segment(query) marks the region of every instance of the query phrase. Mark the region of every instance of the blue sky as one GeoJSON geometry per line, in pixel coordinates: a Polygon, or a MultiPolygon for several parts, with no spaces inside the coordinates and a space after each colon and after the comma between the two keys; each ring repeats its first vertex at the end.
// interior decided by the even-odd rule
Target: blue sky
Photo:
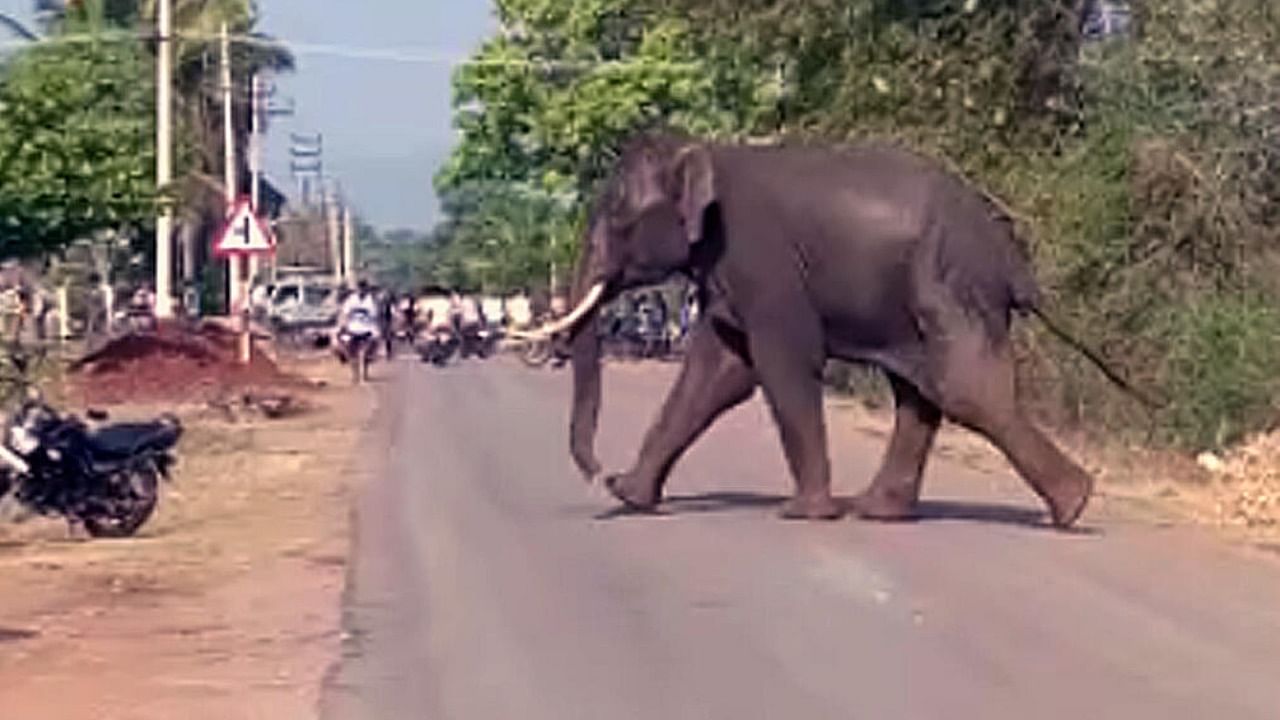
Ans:
{"type": "Polygon", "coordinates": [[[268,147],[268,171],[278,183],[292,187],[287,148],[290,131],[324,134],[326,168],[337,176],[360,213],[373,224],[384,227],[430,228],[437,216],[431,178],[448,153],[454,141],[450,123],[451,65],[446,59],[465,59],[494,28],[489,0],[362,0],[358,3],[309,0],[260,0],[263,31],[297,44],[298,72],[278,79],[278,92],[296,101],[295,117],[276,119],[268,147]],[[432,56],[430,63],[348,57],[342,52],[309,51],[307,45],[398,51],[411,57],[432,56]]]}
{"type": "MultiPolygon", "coordinates": [[[[346,193],[365,220],[382,227],[429,228],[435,221],[437,209],[430,179],[447,155],[454,141],[450,123],[451,62],[466,58],[495,27],[489,0],[362,0],[358,3],[328,0],[259,0],[263,31],[296,45],[298,72],[277,79],[278,95],[294,99],[296,116],[275,119],[267,148],[267,171],[274,181],[291,190],[294,186],[289,170],[288,145],[290,132],[324,134],[326,170],[340,179],[346,193]],[[350,57],[368,48],[419,58],[412,62],[350,57]]],[[[0,12],[30,20],[32,0],[0,0],[0,12]]]]}

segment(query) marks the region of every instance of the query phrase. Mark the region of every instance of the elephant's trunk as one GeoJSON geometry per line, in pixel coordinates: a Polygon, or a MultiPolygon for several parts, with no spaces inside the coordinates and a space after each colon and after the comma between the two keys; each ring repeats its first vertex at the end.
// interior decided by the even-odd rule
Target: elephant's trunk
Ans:
{"type": "Polygon", "coordinates": [[[600,244],[594,232],[589,232],[577,269],[570,299],[580,308],[589,295],[596,294],[595,301],[588,311],[577,321],[571,331],[571,352],[574,385],[570,429],[570,450],[575,463],[588,481],[592,481],[601,472],[601,466],[595,454],[595,441],[602,396],[601,340],[597,327],[601,306],[610,300],[608,291],[599,292],[606,275],[600,244]]]}
{"type": "Polygon", "coordinates": [[[596,457],[594,446],[602,394],[601,340],[595,326],[598,310],[591,310],[589,321],[581,324],[572,341],[572,362],[574,386],[570,430],[570,448],[573,459],[589,483],[601,472],[601,466],[596,457]]]}

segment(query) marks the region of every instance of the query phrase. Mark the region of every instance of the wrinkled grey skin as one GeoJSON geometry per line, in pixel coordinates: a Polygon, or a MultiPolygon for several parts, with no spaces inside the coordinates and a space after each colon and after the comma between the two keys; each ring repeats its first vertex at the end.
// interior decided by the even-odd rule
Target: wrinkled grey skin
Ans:
{"type": "MultiPolygon", "coordinates": [[[[1017,403],[1009,332],[1012,312],[1034,309],[1039,299],[1033,276],[1016,243],[1011,222],[985,195],[929,160],[891,147],[766,147],[705,144],[681,138],[649,136],[632,143],[624,153],[592,214],[573,290],[575,302],[596,282],[607,282],[606,301],[622,291],[684,272],[699,285],[704,307],[680,375],[630,470],[604,479],[612,493],[630,507],[643,510],[659,504],[668,474],[682,453],[718,416],[762,390],[778,428],[797,492],[781,511],[786,518],[825,519],[841,516],[845,508],[832,500],[821,379],[828,358],[870,362],[888,373],[896,403],[895,428],[880,471],[852,507],[865,518],[909,518],[918,500],[922,473],[939,424],[945,416],[990,438],[1047,504],[1055,525],[1070,526],[1082,511],[1092,490],[1092,478],[1062,454],[1029,420],[1017,403]]],[[[575,329],[572,339],[574,386],[570,452],[589,479],[601,474],[593,449],[601,398],[600,348],[592,315],[575,329]]]]}

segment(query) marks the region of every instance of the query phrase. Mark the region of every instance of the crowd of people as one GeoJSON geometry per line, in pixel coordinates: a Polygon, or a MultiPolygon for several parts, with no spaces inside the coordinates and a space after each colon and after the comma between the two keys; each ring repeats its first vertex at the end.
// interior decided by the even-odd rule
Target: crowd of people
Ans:
{"type": "MultiPolygon", "coordinates": [[[[58,340],[64,332],[86,338],[91,342],[108,336],[114,331],[154,325],[155,296],[149,285],[143,284],[125,293],[101,281],[96,274],[88,278],[87,292],[82,293],[76,306],[80,312],[73,317],[60,318],[60,303],[55,290],[24,278],[0,277],[0,337],[5,343],[58,340]]],[[[72,310],[68,302],[66,311],[72,310]]]]}
{"type": "Polygon", "coordinates": [[[520,330],[532,329],[535,319],[534,303],[527,292],[521,291],[507,297],[479,297],[452,289],[433,287],[414,293],[379,290],[364,281],[342,298],[338,326],[343,329],[354,318],[362,318],[367,313],[377,318],[377,334],[388,356],[393,356],[397,340],[412,344],[422,334],[449,332],[463,338],[473,337],[483,329],[497,328],[520,330]]]}
{"type": "MultiPolygon", "coordinates": [[[[365,281],[342,297],[339,318],[340,329],[351,317],[376,317],[377,334],[387,357],[394,356],[397,343],[413,346],[420,337],[449,332],[463,342],[476,338],[482,330],[525,331],[550,318],[564,315],[568,310],[566,298],[557,295],[538,301],[525,289],[506,296],[479,296],[451,288],[427,287],[415,292],[398,292],[378,289],[365,281]]],[[[696,293],[690,288],[679,301],[679,312],[673,316],[664,293],[657,288],[630,293],[604,310],[598,329],[604,338],[644,346],[642,353],[646,355],[666,354],[673,343],[681,343],[687,336],[698,313],[696,293]]]]}

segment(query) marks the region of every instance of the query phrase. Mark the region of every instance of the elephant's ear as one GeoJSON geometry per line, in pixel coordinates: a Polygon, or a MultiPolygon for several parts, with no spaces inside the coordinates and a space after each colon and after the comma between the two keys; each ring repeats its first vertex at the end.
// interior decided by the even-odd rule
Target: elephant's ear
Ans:
{"type": "Polygon", "coordinates": [[[692,145],[679,151],[675,157],[674,166],[675,189],[679,211],[683,220],[689,244],[698,242],[703,236],[706,212],[717,199],[715,174],[709,150],[701,145],[692,145]]]}

